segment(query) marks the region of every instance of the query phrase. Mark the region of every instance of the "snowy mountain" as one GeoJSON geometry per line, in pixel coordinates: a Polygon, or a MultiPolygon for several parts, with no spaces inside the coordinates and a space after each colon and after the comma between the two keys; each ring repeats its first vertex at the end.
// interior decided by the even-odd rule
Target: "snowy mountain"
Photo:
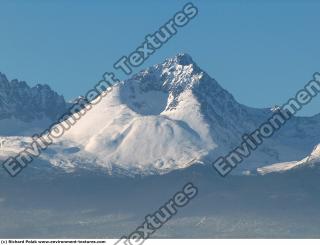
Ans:
{"type": "Polygon", "coordinates": [[[63,97],[54,92],[48,85],[41,85],[39,84],[33,87],[29,87],[26,82],[16,80],[9,81],[4,74],[0,73],[0,135],[29,135],[33,132],[36,132],[48,125],[56,119],[57,119],[59,115],[66,111],[67,105],[63,97]]]}
{"type": "MultiPolygon", "coordinates": [[[[179,54],[174,57],[140,72],[113,89],[100,103],[96,105],[59,140],[40,156],[39,165],[71,172],[81,169],[101,170],[111,174],[120,172],[127,175],[140,174],[146,175],[157,173],[162,174],[178,169],[183,169],[194,164],[209,164],[218,157],[226,154],[241,142],[241,136],[254,130],[272,115],[272,108],[258,109],[248,107],[238,103],[232,95],[223,88],[194,62],[188,54],[179,54]]],[[[317,129],[320,125],[320,115],[312,117],[294,117],[272,138],[268,140],[246,161],[237,168],[235,173],[259,168],[278,162],[290,162],[304,157],[319,143],[320,133],[317,129]]],[[[1,125],[7,125],[6,120],[13,119],[19,123],[27,123],[35,128],[39,120],[47,119],[50,121],[66,110],[66,102],[48,87],[39,85],[30,89],[25,83],[15,81],[9,82],[2,74],[0,84],[1,125]]],[[[23,149],[31,140],[25,133],[8,131],[2,126],[0,134],[7,137],[0,137],[4,142],[0,152],[0,158],[3,159],[23,149]]]]}
{"type": "Polygon", "coordinates": [[[294,169],[298,169],[304,167],[312,167],[315,165],[320,164],[320,144],[313,149],[313,150],[310,154],[301,160],[299,161],[294,161],[286,162],[276,163],[262,167],[257,169],[257,172],[263,175],[265,174],[272,173],[282,172],[294,169]]]}

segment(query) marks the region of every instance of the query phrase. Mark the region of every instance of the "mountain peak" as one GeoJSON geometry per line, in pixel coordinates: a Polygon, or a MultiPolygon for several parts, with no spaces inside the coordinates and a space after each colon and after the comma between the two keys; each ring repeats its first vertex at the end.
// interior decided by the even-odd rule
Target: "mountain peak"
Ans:
{"type": "Polygon", "coordinates": [[[144,91],[149,90],[160,90],[171,93],[174,96],[178,96],[182,92],[193,87],[200,82],[200,81],[205,74],[197,65],[193,60],[189,54],[183,53],[178,53],[178,54],[170,58],[165,59],[163,62],[150,67],[139,72],[132,77],[133,80],[139,81],[141,89],[144,91]]]}
{"type": "Polygon", "coordinates": [[[2,83],[6,82],[4,83],[8,83],[8,79],[7,79],[6,75],[0,72],[0,82],[2,83]]]}
{"type": "Polygon", "coordinates": [[[44,118],[47,118],[51,120],[54,120],[63,113],[66,111],[67,106],[63,97],[59,95],[54,91],[47,85],[41,85],[39,84],[31,88],[25,81],[19,81],[18,79],[14,79],[10,81],[7,78],[3,73],[0,73],[0,109],[1,119],[6,119],[15,118],[25,122],[29,122],[33,120],[40,120],[44,118]]]}
{"type": "Polygon", "coordinates": [[[195,64],[192,58],[189,54],[185,53],[179,53],[173,57],[166,60],[167,61],[165,62],[174,63],[185,66],[186,65],[195,64]]]}

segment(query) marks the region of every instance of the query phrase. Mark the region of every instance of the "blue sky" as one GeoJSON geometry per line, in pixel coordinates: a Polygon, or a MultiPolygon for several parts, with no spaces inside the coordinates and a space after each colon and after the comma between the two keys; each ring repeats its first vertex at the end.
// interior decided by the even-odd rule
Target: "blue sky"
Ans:
{"type": "MultiPolygon", "coordinates": [[[[319,23],[320,1],[285,1],[192,1],[199,9],[199,15],[185,27],[179,30],[178,34],[152,56],[137,71],[160,62],[165,58],[172,56],[179,52],[188,52],[200,67],[204,69],[226,89],[233,94],[240,103],[255,107],[267,107],[277,104],[281,104],[291,97],[311,79],[313,73],[320,70],[320,40],[319,23]]],[[[181,10],[186,1],[100,1],[96,0],[84,1],[58,0],[54,1],[36,0],[24,1],[0,0],[0,71],[6,74],[9,79],[25,80],[31,85],[38,83],[46,83],[69,99],[83,94],[95,84],[106,71],[114,71],[112,64],[123,55],[127,55],[143,42],[145,35],[152,33],[173,16],[175,12],[181,10]]],[[[302,111],[301,115],[312,115],[320,112],[320,98],[316,98],[302,111]]],[[[126,78],[119,72],[118,77],[126,78]]]]}

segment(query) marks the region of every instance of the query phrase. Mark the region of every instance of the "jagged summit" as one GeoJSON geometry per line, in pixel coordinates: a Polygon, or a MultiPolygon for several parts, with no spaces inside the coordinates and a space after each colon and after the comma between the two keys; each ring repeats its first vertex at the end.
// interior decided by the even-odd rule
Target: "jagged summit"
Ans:
{"type": "Polygon", "coordinates": [[[63,96],[59,95],[54,91],[47,85],[43,85],[39,84],[31,87],[24,81],[20,81],[16,79],[9,81],[6,76],[2,73],[0,73],[0,119],[18,119],[25,122],[30,122],[34,120],[40,120],[45,119],[54,120],[64,112],[67,108],[66,103],[63,96]]]}
{"type": "Polygon", "coordinates": [[[161,90],[165,92],[170,93],[174,96],[178,96],[184,91],[189,89],[193,89],[197,87],[203,86],[207,88],[209,86],[219,92],[222,90],[222,87],[204,71],[194,62],[191,56],[185,53],[180,53],[170,58],[166,58],[163,62],[150,67],[143,70],[132,76],[132,78],[127,80],[129,83],[133,80],[139,81],[141,89],[145,91],[154,89],[155,90],[161,90]]]}
{"type": "Polygon", "coordinates": [[[178,54],[171,58],[167,58],[164,63],[169,64],[176,64],[185,66],[188,65],[196,65],[196,63],[195,63],[190,55],[186,53],[178,53],[178,54]]]}
{"type": "Polygon", "coordinates": [[[144,114],[159,114],[165,111],[171,111],[177,109],[180,103],[184,101],[182,98],[187,93],[200,102],[202,102],[204,107],[206,108],[211,99],[218,100],[221,102],[215,104],[227,105],[223,102],[232,102],[235,106],[237,103],[230,94],[219,85],[216,80],[213,79],[194,62],[190,55],[184,53],[180,53],[171,58],[167,58],[161,63],[150,67],[141,71],[133,76],[132,78],[125,81],[121,93],[122,102],[126,104],[135,111],[144,114]],[[152,96],[142,96],[140,95],[152,94],[152,96]],[[157,105],[155,106],[153,101],[157,101],[157,105]]]}

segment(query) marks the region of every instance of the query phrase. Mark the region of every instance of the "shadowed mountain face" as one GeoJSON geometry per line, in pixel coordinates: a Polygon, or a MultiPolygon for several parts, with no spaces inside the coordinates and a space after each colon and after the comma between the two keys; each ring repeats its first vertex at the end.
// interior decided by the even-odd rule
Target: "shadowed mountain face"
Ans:
{"type": "Polygon", "coordinates": [[[47,85],[37,85],[31,88],[25,82],[16,80],[8,81],[5,75],[0,73],[0,119],[8,119],[13,118],[18,119],[22,121],[29,122],[46,118],[53,120],[57,119],[67,108],[66,103],[63,97],[59,95],[55,92],[47,85]]]}

